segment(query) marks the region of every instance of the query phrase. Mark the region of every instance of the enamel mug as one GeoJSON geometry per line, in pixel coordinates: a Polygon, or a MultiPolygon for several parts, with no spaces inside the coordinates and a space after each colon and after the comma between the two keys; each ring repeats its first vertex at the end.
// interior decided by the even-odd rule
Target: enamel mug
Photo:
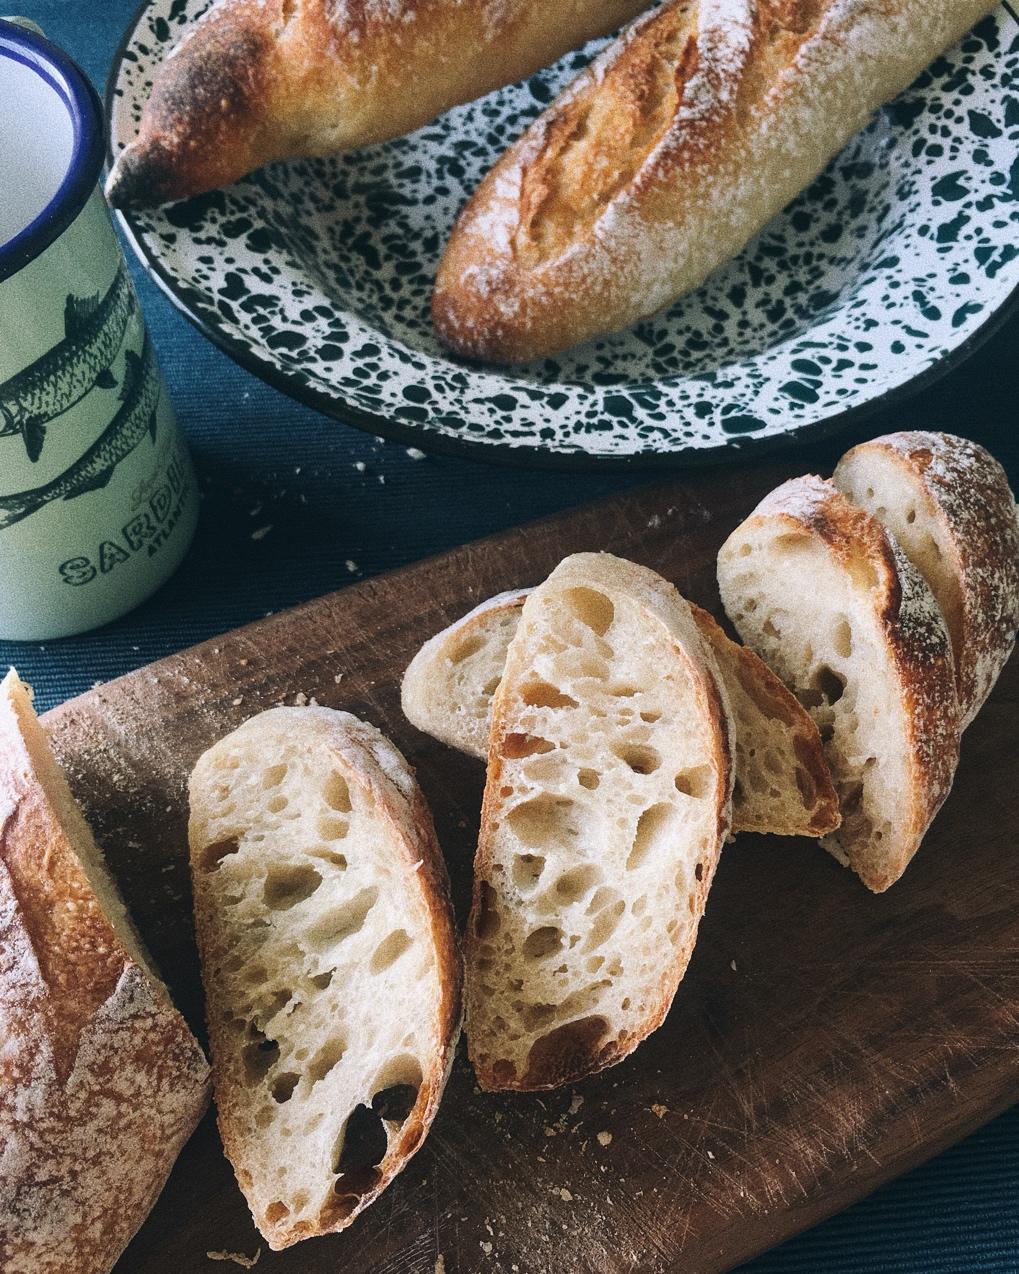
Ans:
{"type": "Polygon", "coordinates": [[[83,74],[61,51],[32,29],[0,19],[0,639],[48,639],[91,629],[124,614],[152,593],[176,569],[192,538],[199,508],[196,484],[118,240],[97,185],[103,158],[103,119],[98,97],[83,74]]]}

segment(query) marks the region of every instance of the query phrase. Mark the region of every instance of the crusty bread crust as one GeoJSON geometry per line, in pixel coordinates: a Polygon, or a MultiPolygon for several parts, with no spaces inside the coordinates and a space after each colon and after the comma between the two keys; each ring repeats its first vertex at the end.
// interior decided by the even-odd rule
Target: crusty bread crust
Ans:
{"type": "Polygon", "coordinates": [[[726,608],[738,629],[738,600],[727,587],[727,576],[741,541],[768,527],[777,537],[782,529],[815,537],[852,581],[861,581],[883,637],[885,650],[896,677],[906,727],[908,788],[903,793],[894,835],[879,852],[845,843],[836,835],[830,847],[838,854],[840,845],[854,870],[873,892],[883,892],[900,877],[950,790],[959,753],[959,715],[951,648],[943,618],[929,589],[878,521],[854,505],[829,482],[813,475],[787,481],[769,494],[721,548],[719,577],[726,608]]]}
{"type": "Polygon", "coordinates": [[[139,137],[120,154],[108,180],[106,194],[114,205],[149,205],[182,198],[227,184],[269,162],[289,156],[330,154],[406,134],[448,109],[533,72],[593,36],[609,32],[639,12],[645,0],[577,0],[551,5],[529,0],[221,0],[189,30],[160,69],[142,117],[139,137]]]}
{"type": "MultiPolygon", "coordinates": [[[[427,803],[406,760],[379,731],[347,713],[314,707],[272,709],[251,719],[200,757],[191,780],[192,814],[190,832],[196,926],[206,997],[218,1122],[225,1148],[259,1229],[273,1250],[280,1250],[308,1237],[343,1230],[383,1191],[421,1145],[434,1118],[452,1065],[461,1017],[462,964],[456,940],[447,874],[427,803]],[[228,1018],[239,1011],[218,971],[229,959],[236,937],[216,907],[206,855],[210,842],[217,760],[232,746],[254,742],[265,756],[286,758],[290,744],[299,737],[320,747],[324,775],[334,766],[352,788],[358,787],[386,822],[392,874],[410,899],[434,954],[435,981],[421,995],[435,996],[430,1057],[422,1060],[422,1079],[412,1108],[390,1137],[386,1151],[367,1185],[346,1192],[342,1174],[331,1196],[314,1221],[278,1214],[265,1197],[265,1182],[271,1178],[271,1166],[260,1161],[248,1135],[251,1083],[228,1018]]],[[[338,986],[341,997],[350,989],[338,986]]]]}
{"type": "Polygon", "coordinates": [[[731,257],[820,171],[877,107],[907,87],[928,62],[994,7],[993,0],[673,0],[636,21],[546,110],[491,170],[460,215],[439,268],[431,308],[439,337],[461,356],[514,363],[545,356],[647,317],[694,288],[731,257]]]}
{"type": "MultiPolygon", "coordinates": [[[[729,703],[710,652],[679,593],[651,570],[606,554],[577,554],[565,559],[526,602],[522,622],[508,652],[505,674],[495,695],[486,781],[476,859],[472,907],[465,934],[466,998],[468,1049],[480,1086],[487,1090],[543,1090],[573,1082],[622,1060],[664,1020],[690,959],[721,847],[730,829],[733,774],[729,703]],[[491,1019],[491,1005],[484,989],[485,944],[496,873],[496,837],[500,823],[508,814],[506,786],[514,732],[520,728],[520,697],[528,671],[526,646],[528,610],[535,611],[545,588],[603,590],[608,597],[635,599],[644,609],[649,623],[667,633],[677,672],[681,671],[712,744],[700,763],[711,772],[714,804],[710,842],[701,848],[702,864],[690,881],[688,938],[655,973],[656,986],[648,991],[648,1014],[633,1030],[613,1031],[605,1019],[586,1009],[547,1033],[536,1029],[524,1066],[508,1066],[498,1055],[503,1027],[491,1019]]],[[[624,889],[621,879],[611,882],[624,889]]]]}
{"type": "Polygon", "coordinates": [[[9,1274],[107,1274],[152,1207],[180,1151],[209,1104],[209,1068],[202,1051],[162,985],[125,946],[98,899],[79,855],[92,855],[91,871],[101,871],[100,858],[33,713],[29,693],[12,670],[0,686],[0,1011],[3,1043],[0,1073],[0,1269],[9,1274]]]}
{"type": "Polygon", "coordinates": [[[938,558],[937,567],[948,565],[954,586],[938,588],[937,571],[929,571],[918,553],[914,557],[904,536],[899,542],[932,588],[942,608],[952,640],[963,728],[970,723],[985,701],[1013,649],[1019,621],[1019,529],[1015,501],[1003,469],[985,449],[970,440],[939,432],[912,431],[890,434],[856,446],[843,457],[833,474],[833,483],[884,521],[906,516],[906,510],[875,510],[866,490],[854,490],[853,471],[876,456],[901,473],[906,489],[913,488],[924,507],[912,513],[932,527],[925,535],[938,558]]]}

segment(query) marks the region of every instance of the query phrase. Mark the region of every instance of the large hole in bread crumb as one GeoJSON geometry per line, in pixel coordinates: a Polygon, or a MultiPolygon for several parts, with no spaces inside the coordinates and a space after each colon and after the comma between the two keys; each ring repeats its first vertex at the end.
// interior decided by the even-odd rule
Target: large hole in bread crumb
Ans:
{"type": "MultiPolygon", "coordinates": [[[[821,665],[814,674],[812,678],[812,687],[821,697],[821,701],[831,706],[835,704],[841,699],[844,692],[846,683],[845,679],[827,665],[821,665]]],[[[820,706],[815,703],[809,706],[820,706]]]]}
{"type": "Polygon", "coordinates": [[[338,1036],[329,1040],[319,1048],[307,1067],[307,1074],[312,1083],[320,1082],[336,1066],[346,1052],[347,1042],[345,1038],[338,1036]]]}
{"type": "Polygon", "coordinates": [[[407,932],[401,929],[389,934],[378,946],[372,956],[369,965],[369,971],[373,974],[380,973],[395,963],[412,945],[412,940],[407,932]]]}
{"type": "Polygon", "coordinates": [[[352,1111],[338,1140],[339,1144],[334,1153],[335,1170],[343,1179],[337,1182],[335,1188],[337,1192],[362,1193],[378,1180],[378,1174],[371,1171],[384,1159],[388,1146],[388,1136],[382,1117],[365,1104],[358,1104],[352,1111]]]}
{"type": "Polygon", "coordinates": [[[529,706],[551,708],[574,708],[578,706],[577,700],[560,691],[556,687],[541,679],[534,679],[524,684],[520,692],[523,703],[529,706]]]}
{"type": "Polygon", "coordinates": [[[335,841],[344,839],[350,830],[348,821],[335,815],[320,815],[317,824],[318,835],[327,841],[335,841]]]}
{"type": "Polygon", "coordinates": [[[310,851],[310,856],[314,858],[319,859],[342,871],[347,869],[348,861],[344,855],[323,846],[314,849],[310,851]]]}
{"type": "Polygon", "coordinates": [[[398,1083],[376,1092],[372,1098],[372,1109],[385,1121],[401,1124],[407,1120],[417,1101],[419,1087],[414,1084],[398,1083]]]}
{"type": "Polygon", "coordinates": [[[635,773],[642,775],[648,775],[654,773],[659,767],[661,763],[661,756],[654,747],[629,743],[616,744],[613,750],[618,757],[635,773]]]}
{"type": "Polygon", "coordinates": [[[531,854],[517,854],[514,859],[512,869],[513,880],[518,889],[525,892],[529,892],[535,888],[543,872],[546,860],[543,856],[531,854]]]}
{"type": "Polygon", "coordinates": [[[263,772],[262,779],[262,785],[263,789],[270,789],[279,785],[287,775],[288,766],[284,763],[269,767],[263,772]]]}
{"type": "Polygon", "coordinates": [[[712,770],[710,766],[705,765],[684,770],[677,774],[674,783],[677,791],[694,799],[703,799],[709,793],[712,777],[712,770]]]}
{"type": "Polygon", "coordinates": [[[308,928],[308,939],[312,944],[321,947],[337,944],[358,932],[363,926],[369,913],[377,900],[379,891],[377,887],[372,886],[361,891],[352,899],[330,910],[308,928]]]}
{"type": "Polygon", "coordinates": [[[239,850],[239,842],[237,838],[228,838],[213,843],[201,851],[200,859],[202,868],[207,872],[212,872],[219,867],[224,858],[236,854],[239,850]]]}
{"type": "Polygon", "coordinates": [[[557,926],[543,926],[529,933],[523,944],[522,953],[525,958],[536,960],[546,958],[562,949],[563,942],[563,933],[557,926]]]}
{"type": "Polygon", "coordinates": [[[275,1224],[283,1220],[290,1215],[290,1210],[285,1203],[278,1201],[274,1201],[267,1206],[264,1214],[266,1221],[270,1224],[275,1224]]]}
{"type": "Polygon", "coordinates": [[[524,802],[510,810],[506,816],[506,823],[523,845],[538,848],[578,837],[580,833],[580,826],[577,807],[573,801],[545,793],[524,802]]]}
{"type": "Polygon", "coordinates": [[[280,1104],[289,1101],[299,1082],[300,1076],[292,1072],[282,1072],[274,1078],[271,1089],[273,1100],[280,1104]]]}
{"type": "Polygon", "coordinates": [[[833,647],[836,654],[843,658],[850,658],[852,651],[852,631],[851,626],[847,619],[842,618],[836,623],[833,634],[833,647]]]}
{"type": "Polygon", "coordinates": [[[352,807],[349,792],[349,787],[343,775],[334,770],[329,775],[323,789],[323,800],[332,808],[341,813],[349,813],[352,807]]]}
{"type": "Polygon", "coordinates": [[[510,733],[505,736],[502,749],[505,756],[511,759],[516,759],[545,754],[554,750],[554,744],[545,739],[525,733],[510,733]]]}
{"type": "Polygon", "coordinates": [[[448,657],[451,664],[456,665],[461,663],[482,649],[484,642],[482,637],[476,633],[467,636],[454,646],[448,657]]]}
{"type": "Polygon", "coordinates": [[[614,932],[625,909],[625,903],[623,899],[619,900],[604,908],[595,916],[588,936],[583,946],[585,952],[596,950],[607,942],[614,932]]]}
{"type": "Polygon", "coordinates": [[[657,855],[669,837],[672,814],[671,808],[665,804],[658,804],[645,809],[638,819],[632,844],[626,863],[626,870],[634,870],[640,867],[652,856],[657,855]]]}
{"type": "Polygon", "coordinates": [[[581,586],[566,590],[563,596],[564,603],[577,619],[599,636],[604,636],[611,625],[614,617],[614,607],[611,599],[599,591],[581,586]]]}
{"type": "Polygon", "coordinates": [[[270,1069],[278,1061],[280,1054],[279,1044],[268,1038],[253,1024],[248,1027],[251,1038],[242,1051],[242,1061],[247,1082],[253,1084],[262,1082],[270,1069]]]}
{"type": "Polygon", "coordinates": [[[579,903],[602,878],[601,870],[593,865],[583,865],[571,869],[560,875],[555,884],[555,892],[564,904],[579,903]]]}
{"type": "Polygon", "coordinates": [[[286,910],[311,896],[318,888],[322,881],[322,876],[312,867],[307,865],[281,864],[270,868],[266,876],[263,889],[263,899],[266,906],[274,910],[286,910]]]}
{"type": "Polygon", "coordinates": [[[578,770],[577,778],[580,785],[588,790],[594,790],[598,788],[600,781],[599,774],[593,769],[584,767],[578,770]]]}

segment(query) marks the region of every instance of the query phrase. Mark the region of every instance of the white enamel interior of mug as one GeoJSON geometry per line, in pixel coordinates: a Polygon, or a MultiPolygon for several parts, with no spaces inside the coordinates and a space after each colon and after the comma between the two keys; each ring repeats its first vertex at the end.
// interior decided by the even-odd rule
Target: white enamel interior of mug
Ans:
{"type": "Polygon", "coordinates": [[[63,95],[56,85],[41,75],[38,68],[27,65],[5,50],[0,49],[0,246],[12,239],[43,213],[59,191],[72,165],[75,141],[73,119],[63,95]]]}

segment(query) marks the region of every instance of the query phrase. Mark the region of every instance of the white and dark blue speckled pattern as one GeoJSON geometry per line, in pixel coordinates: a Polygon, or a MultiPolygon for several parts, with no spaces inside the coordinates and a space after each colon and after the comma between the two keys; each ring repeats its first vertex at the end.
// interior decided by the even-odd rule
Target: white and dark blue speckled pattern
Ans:
{"type": "MultiPolygon", "coordinates": [[[[276,164],[225,190],[159,212],[129,213],[124,220],[133,240],[179,304],[234,354],[299,397],[377,432],[411,432],[423,444],[488,446],[517,454],[621,460],[680,452],[692,458],[737,443],[743,447],[793,434],[874,402],[933,368],[977,333],[1019,286],[1019,22],[1005,6],[921,76],[908,92],[876,116],[809,188],[707,284],[653,320],[560,357],[509,371],[476,367],[450,358],[430,330],[428,304],[434,270],[456,211],[503,149],[595,52],[596,43],[527,81],[452,112],[407,138],[332,159],[276,164]]],[[[155,65],[209,0],[154,0],[138,19],[112,75],[111,146],[118,150],[134,133],[155,65]]]]}

